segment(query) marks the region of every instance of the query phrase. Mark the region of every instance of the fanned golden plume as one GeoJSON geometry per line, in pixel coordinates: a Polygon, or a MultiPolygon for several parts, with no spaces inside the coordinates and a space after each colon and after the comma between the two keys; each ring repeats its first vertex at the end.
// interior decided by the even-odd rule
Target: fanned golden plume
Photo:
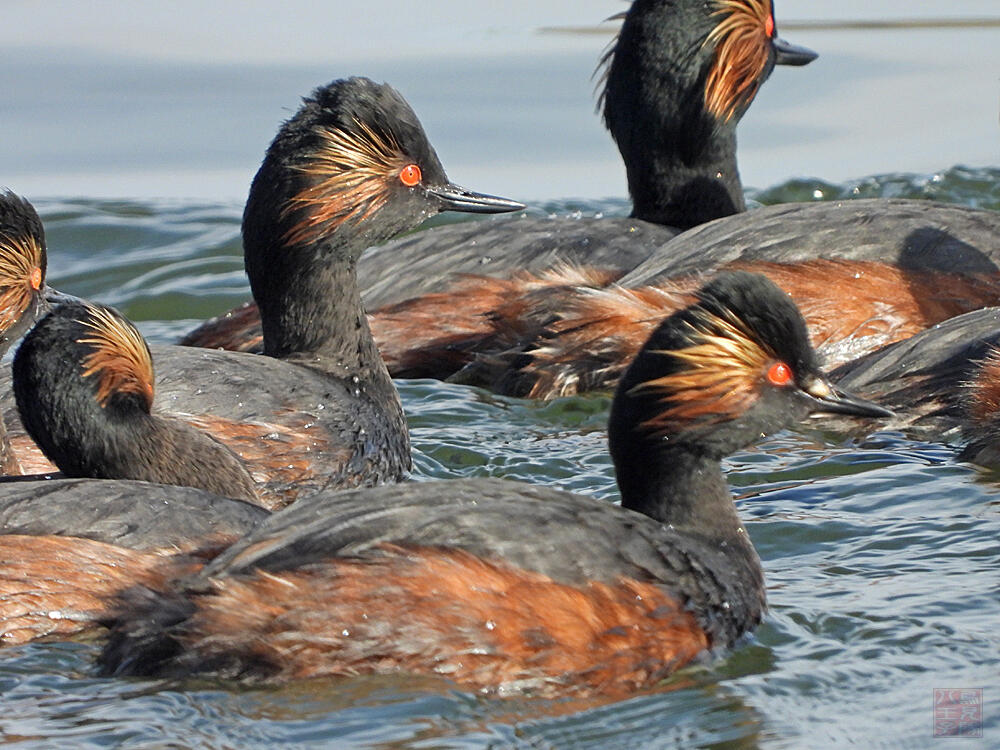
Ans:
{"type": "Polygon", "coordinates": [[[41,287],[43,281],[41,268],[42,258],[42,248],[35,238],[29,235],[15,236],[0,233],[0,332],[5,331],[18,321],[29,305],[33,296],[41,287]]]}
{"type": "Polygon", "coordinates": [[[153,368],[151,354],[145,341],[137,329],[126,319],[110,309],[96,306],[88,306],[89,319],[78,321],[91,331],[94,335],[78,339],[77,343],[92,346],[92,351],[83,361],[83,377],[99,376],[96,398],[103,409],[113,394],[132,393],[143,398],[147,409],[151,408],[153,399],[153,368]]]}
{"type": "Polygon", "coordinates": [[[964,396],[962,400],[967,414],[975,423],[981,426],[988,426],[991,422],[995,422],[1000,415],[1000,350],[992,347],[987,355],[976,367],[973,377],[967,382],[963,384],[965,389],[964,396]]]}
{"type": "Polygon", "coordinates": [[[669,356],[679,361],[681,368],[676,372],[639,384],[631,390],[635,393],[650,391],[663,393],[663,402],[668,406],[641,425],[658,435],[679,431],[697,424],[710,424],[736,417],[746,411],[759,395],[758,389],[768,364],[779,357],[759,341],[740,319],[731,315],[724,318],[708,312],[701,312],[699,323],[691,325],[691,345],[678,350],[651,350],[653,354],[669,356]]]}
{"type": "Polygon", "coordinates": [[[759,79],[767,63],[769,39],[766,23],[771,16],[771,0],[714,0],[717,8],[713,15],[723,17],[705,40],[705,45],[716,44],[715,58],[706,82],[705,97],[706,108],[717,118],[727,120],[733,117],[737,109],[754,97],[759,86],[759,79]]]}
{"type": "Polygon", "coordinates": [[[301,218],[285,233],[284,240],[291,245],[307,244],[317,240],[321,234],[328,232],[346,222],[367,220],[387,202],[389,183],[410,161],[391,134],[378,133],[366,123],[355,120],[358,133],[318,127],[317,132],[322,144],[305,165],[298,168],[300,172],[319,180],[290,199],[284,210],[286,216],[293,212],[301,212],[301,218]]]}

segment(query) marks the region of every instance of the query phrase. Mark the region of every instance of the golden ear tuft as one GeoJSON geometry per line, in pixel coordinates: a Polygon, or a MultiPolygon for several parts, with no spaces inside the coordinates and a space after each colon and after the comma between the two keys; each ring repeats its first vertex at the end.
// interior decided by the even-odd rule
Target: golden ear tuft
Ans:
{"type": "Polygon", "coordinates": [[[658,436],[689,429],[693,426],[712,424],[737,417],[748,409],[759,396],[759,387],[767,367],[777,356],[772,350],[761,343],[741,320],[732,314],[724,318],[708,312],[702,312],[700,319],[691,325],[690,345],[678,350],[655,350],[650,353],[672,357],[678,364],[677,370],[665,376],[642,383],[634,387],[631,392],[638,393],[649,391],[662,394],[665,408],[640,425],[658,436]]]}
{"type": "Polygon", "coordinates": [[[284,240],[291,245],[301,245],[317,241],[321,236],[348,222],[362,222],[370,218],[388,201],[390,183],[397,181],[400,171],[412,163],[391,134],[377,132],[364,122],[355,120],[357,132],[317,128],[321,146],[298,171],[316,181],[292,197],[284,209],[285,216],[299,211],[301,218],[285,232],[284,240]]]}
{"type": "Polygon", "coordinates": [[[972,421],[981,426],[986,426],[1000,418],[1000,349],[992,348],[976,368],[973,377],[964,384],[965,390],[963,401],[966,413],[972,421]]]}
{"type": "Polygon", "coordinates": [[[142,397],[147,411],[152,407],[154,382],[152,359],[147,344],[137,329],[125,318],[111,309],[95,306],[88,306],[88,319],[78,321],[93,334],[79,339],[77,343],[90,346],[92,350],[82,363],[83,377],[98,376],[97,400],[103,409],[112,395],[130,393],[142,397]]]}
{"type": "Polygon", "coordinates": [[[19,320],[28,307],[35,293],[40,290],[43,280],[41,268],[42,262],[42,247],[34,237],[29,235],[13,236],[0,233],[0,332],[6,331],[19,320]]]}
{"type": "Polygon", "coordinates": [[[737,110],[755,96],[768,59],[770,40],[767,28],[772,18],[771,0],[712,0],[717,7],[713,15],[721,18],[704,43],[715,45],[715,56],[705,87],[705,102],[707,110],[720,120],[730,120],[737,110]]]}

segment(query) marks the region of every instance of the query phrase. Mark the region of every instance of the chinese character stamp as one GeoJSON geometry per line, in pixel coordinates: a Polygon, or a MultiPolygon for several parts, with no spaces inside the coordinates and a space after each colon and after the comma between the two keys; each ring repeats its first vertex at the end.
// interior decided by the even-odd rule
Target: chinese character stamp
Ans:
{"type": "Polygon", "coordinates": [[[983,690],[979,688],[966,688],[942,689],[934,688],[933,706],[934,714],[933,737],[983,738],[982,710],[983,706],[983,690]]]}

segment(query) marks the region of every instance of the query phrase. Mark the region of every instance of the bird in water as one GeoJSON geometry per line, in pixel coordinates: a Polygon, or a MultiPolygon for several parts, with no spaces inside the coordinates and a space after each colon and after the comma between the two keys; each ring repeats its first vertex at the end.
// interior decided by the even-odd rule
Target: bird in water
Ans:
{"type": "MultiPolygon", "coordinates": [[[[477,385],[507,395],[549,398],[614,387],[618,377],[660,319],[690,301],[692,293],[714,272],[736,269],[765,273],[797,300],[823,359],[832,367],[964,312],[998,303],[1000,213],[918,200],[865,200],[773,206],[745,213],[735,158],[735,125],[776,63],[806,63],[815,56],[778,38],[772,4],[766,0],[686,1],[636,0],[627,12],[619,37],[606,58],[602,99],[604,118],[624,157],[634,206],[633,219],[526,219],[438,227],[385,245],[360,261],[359,276],[375,337],[393,377],[432,377],[477,385]]],[[[183,344],[253,351],[261,338],[254,308],[249,305],[189,333],[183,344]]]]}
{"type": "MultiPolygon", "coordinates": [[[[253,295],[263,314],[263,351],[267,356],[179,347],[152,347],[156,371],[154,411],[177,416],[219,440],[241,457],[257,483],[261,501],[273,508],[320,489],[370,485],[400,480],[410,468],[409,442],[401,404],[370,333],[357,287],[356,264],[364,250],[416,225],[429,216],[445,210],[491,213],[520,209],[523,204],[466,190],[450,183],[413,110],[392,87],[363,78],[349,78],[316,89],[276,135],[251,186],[243,221],[245,260],[253,295]]],[[[27,471],[50,471],[8,407],[6,411],[13,449],[27,471]]]]}
{"type": "MultiPolygon", "coordinates": [[[[25,337],[14,358],[14,388],[23,423],[64,475],[21,476],[15,465],[0,482],[0,645],[18,644],[41,638],[68,637],[90,630],[109,614],[104,607],[116,593],[139,583],[163,582],[168,568],[176,575],[199,566],[254,527],[269,512],[257,505],[254,483],[234,453],[177,418],[151,414],[153,379],[150,353],[137,329],[112,309],[65,300],[48,312],[25,337]]],[[[5,346],[58,295],[44,287],[44,239],[39,221],[28,203],[10,194],[0,197],[0,334],[5,346]]]]}
{"type": "Polygon", "coordinates": [[[110,307],[80,302],[68,302],[56,306],[31,329],[19,346],[13,361],[13,388],[20,418],[29,435],[64,476],[135,480],[199,488],[223,496],[258,502],[255,483],[239,458],[229,448],[177,417],[153,412],[154,377],[152,356],[144,339],[132,323],[110,307]]]}
{"type": "Polygon", "coordinates": [[[309,497],[274,515],[196,574],[164,588],[142,587],[123,593],[110,640],[100,659],[105,674],[203,676],[257,681],[401,671],[439,676],[487,693],[553,695],[621,694],[653,685],[708,650],[731,646],[760,622],[766,607],[762,567],[727,488],[720,462],[731,453],[812,414],[837,413],[868,417],[887,417],[885,409],[835,390],[819,371],[802,318],[789,298],[763,276],[730,272],[696,292],[693,303],[663,321],[629,367],[616,392],[609,423],[609,442],[623,505],[543,487],[494,479],[408,483],[340,492],[335,504],[309,497]]]}
{"type": "Polygon", "coordinates": [[[834,370],[832,375],[838,383],[898,411],[888,427],[901,430],[918,439],[966,444],[961,454],[962,459],[986,466],[1000,466],[1000,384],[1000,308],[990,307],[956,316],[915,335],[852,361],[834,370]]]}

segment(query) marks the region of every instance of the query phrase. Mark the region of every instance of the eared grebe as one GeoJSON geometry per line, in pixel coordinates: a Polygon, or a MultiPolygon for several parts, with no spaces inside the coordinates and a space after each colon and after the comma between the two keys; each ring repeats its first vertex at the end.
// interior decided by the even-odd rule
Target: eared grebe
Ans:
{"type": "Polygon", "coordinates": [[[13,385],[20,418],[29,435],[65,476],[111,479],[131,479],[199,488],[216,494],[256,502],[258,498],[254,482],[239,458],[228,448],[177,417],[153,413],[154,389],[152,356],[141,334],[129,321],[112,308],[80,302],[68,302],[55,306],[24,338],[13,361],[13,385]]]}
{"type": "MultiPolygon", "coordinates": [[[[16,355],[14,385],[25,422],[65,473],[90,477],[137,477],[166,482],[178,482],[219,492],[141,482],[18,476],[0,481],[0,644],[9,645],[43,637],[65,637],[87,630],[108,614],[103,605],[128,586],[160,580],[169,567],[177,574],[210,557],[248,531],[268,513],[265,509],[220,495],[256,499],[252,480],[232,452],[178,420],[150,415],[152,376],[149,353],[137,331],[113,311],[72,301],[55,307],[25,338],[16,355]],[[177,554],[194,555],[194,560],[182,560],[177,554]]],[[[28,204],[8,194],[0,197],[0,216],[16,202],[19,218],[32,217],[37,233],[0,235],[0,297],[7,302],[0,323],[0,335],[8,340],[45,306],[40,298],[44,268],[44,243],[39,222],[28,204]],[[19,292],[32,302],[24,305],[15,298],[19,292]]]]}
{"type": "MultiPolygon", "coordinates": [[[[373,332],[393,376],[449,378],[517,396],[550,397],[610,387],[659,319],[687,302],[708,273],[733,267],[767,273],[801,305],[822,357],[834,366],[960,313],[998,303],[997,266],[1000,261],[1000,213],[916,200],[866,200],[774,206],[716,219],[665,241],[674,232],[646,221],[665,221],[686,227],[712,216],[682,219],[688,194],[713,209],[728,203],[742,205],[731,148],[735,121],[762,79],[735,76],[771,68],[759,56],[770,44],[779,63],[785,54],[773,36],[773,12],[768,2],[700,3],[651,1],[633,2],[609,61],[604,98],[605,117],[626,159],[637,220],[524,220],[436,228],[386,245],[362,258],[358,273],[373,332]],[[695,160],[690,171],[684,166],[685,148],[709,131],[720,139],[703,153],[718,154],[719,162],[695,160]],[[727,97],[710,96],[707,88],[723,81],[735,108],[720,130],[703,127],[727,97]],[[729,68],[712,67],[727,59],[729,68]]],[[[212,347],[252,349],[260,341],[253,308],[243,308],[186,341],[212,347]]]]}
{"type": "MultiPolygon", "coordinates": [[[[179,347],[153,347],[157,374],[155,410],[177,415],[226,444],[242,458],[259,484],[261,499],[273,508],[305,492],[399,480],[410,468],[409,442],[400,401],[369,332],[356,281],[356,264],[363,251],[441,211],[502,212],[524,207],[519,203],[467,191],[450,183],[414,112],[392,87],[353,77],[316,89],[275,137],[252,184],[242,223],[246,266],[254,296],[264,313],[263,350],[269,357],[179,347]]],[[[12,442],[19,458],[29,450],[10,424],[12,442]]]]}
{"type": "MultiPolygon", "coordinates": [[[[628,11],[616,41],[602,61],[604,120],[624,158],[634,207],[632,219],[535,219],[522,217],[511,223],[451,225],[396,242],[391,253],[373,252],[359,264],[359,278],[367,308],[379,318],[380,308],[433,293],[457,294],[451,288],[468,273],[512,280],[519,272],[540,273],[569,262],[624,274],[681,230],[746,208],[736,162],[736,126],[776,64],[804,65],[817,56],[778,38],[770,0],[635,0],[628,11]]],[[[475,346],[480,313],[494,302],[489,294],[479,297],[474,287],[452,297],[448,316],[439,319],[431,309],[413,313],[375,329],[381,347],[380,329],[392,338],[392,346],[428,354],[387,359],[393,376],[441,376],[434,359],[455,360],[447,352],[475,346]]],[[[260,331],[252,305],[207,323],[181,340],[187,345],[250,351],[260,346],[260,331]]]]}
{"type": "Polygon", "coordinates": [[[115,674],[208,675],[267,680],[394,671],[439,675],[480,690],[548,694],[627,691],[653,684],[706,649],[730,646],[759,622],[766,605],[760,561],[739,519],[720,466],[723,457],[811,414],[833,412],[880,418],[889,412],[834,390],[818,371],[802,318],[788,297],[762,276],[733,272],[719,277],[697,293],[695,303],[671,316],[655,331],[622,380],[610,413],[609,440],[624,507],[556,490],[494,479],[409,483],[338,493],[335,505],[310,497],[275,515],[193,577],[169,590],[138,589],[125,595],[112,639],[101,658],[104,671],[115,674]]]}

